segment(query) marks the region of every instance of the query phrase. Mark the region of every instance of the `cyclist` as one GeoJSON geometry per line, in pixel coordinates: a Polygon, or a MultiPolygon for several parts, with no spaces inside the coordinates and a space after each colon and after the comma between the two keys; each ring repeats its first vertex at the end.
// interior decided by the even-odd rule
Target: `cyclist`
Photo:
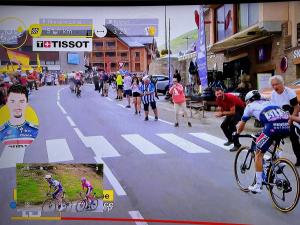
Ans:
{"type": "Polygon", "coordinates": [[[77,95],[79,96],[81,91],[80,88],[82,84],[81,79],[82,81],[82,74],[79,72],[77,72],[74,77],[75,81],[75,88],[76,92],[75,90],[76,95],[77,95]]]}
{"type": "Polygon", "coordinates": [[[91,202],[92,205],[94,200],[92,195],[93,187],[89,181],[86,181],[88,180],[84,177],[82,177],[81,180],[82,185],[82,189],[83,191],[85,187],[86,189],[86,197],[89,204],[88,203],[87,208],[89,208],[91,202]]]}
{"type": "Polygon", "coordinates": [[[244,129],[246,123],[252,115],[263,124],[264,128],[261,134],[256,140],[255,164],[256,174],[256,184],[248,187],[248,189],[254,193],[260,193],[262,190],[262,184],[263,180],[262,176],[263,166],[263,156],[265,152],[269,149],[273,142],[276,138],[288,136],[289,134],[289,125],[288,121],[289,117],[289,114],[281,109],[279,106],[275,106],[269,101],[261,99],[261,96],[257,90],[254,90],[247,93],[245,100],[247,105],[241,120],[237,126],[237,133],[240,134],[244,129]]]}
{"type": "Polygon", "coordinates": [[[45,178],[49,185],[49,193],[51,190],[51,186],[54,190],[54,192],[52,194],[53,199],[57,199],[59,204],[58,206],[59,210],[60,211],[64,210],[64,208],[62,204],[63,190],[63,188],[60,182],[52,178],[52,176],[48,174],[48,175],[45,176],[45,178]]]}

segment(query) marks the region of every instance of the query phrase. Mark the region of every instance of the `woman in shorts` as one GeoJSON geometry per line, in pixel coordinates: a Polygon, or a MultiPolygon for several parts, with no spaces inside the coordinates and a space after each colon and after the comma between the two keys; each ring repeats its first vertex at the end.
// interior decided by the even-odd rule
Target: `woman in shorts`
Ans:
{"type": "Polygon", "coordinates": [[[137,116],[137,114],[141,115],[141,93],[140,89],[141,85],[138,78],[135,75],[132,80],[132,86],[131,84],[132,91],[133,101],[135,109],[135,113],[137,116]]]}

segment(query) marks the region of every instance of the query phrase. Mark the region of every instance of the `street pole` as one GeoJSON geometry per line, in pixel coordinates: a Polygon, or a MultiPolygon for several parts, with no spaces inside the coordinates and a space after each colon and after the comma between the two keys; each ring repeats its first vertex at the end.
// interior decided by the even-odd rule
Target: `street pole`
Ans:
{"type": "Polygon", "coordinates": [[[170,51],[170,17],[169,19],[169,35],[168,39],[169,37],[168,42],[169,42],[168,55],[168,66],[169,80],[169,88],[171,83],[172,83],[171,78],[171,66],[170,51]]]}
{"type": "Polygon", "coordinates": [[[165,6],[165,49],[167,49],[167,27],[166,14],[166,4],[165,6]]]}

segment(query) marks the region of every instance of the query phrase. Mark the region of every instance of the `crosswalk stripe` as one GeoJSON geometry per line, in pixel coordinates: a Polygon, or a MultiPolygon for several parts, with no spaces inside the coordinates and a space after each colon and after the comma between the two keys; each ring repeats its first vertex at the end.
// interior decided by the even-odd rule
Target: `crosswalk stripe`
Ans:
{"type": "Polygon", "coordinates": [[[49,163],[56,162],[69,161],[74,160],[74,159],[68,145],[67,141],[64,139],[55,139],[51,140],[47,140],[46,143],[47,151],[48,155],[48,159],[49,163]]]}
{"type": "Polygon", "coordinates": [[[6,146],[5,146],[0,158],[0,169],[15,167],[16,167],[16,163],[23,163],[25,152],[25,148],[23,148],[11,149],[10,147],[6,146]]]}
{"type": "Polygon", "coordinates": [[[111,145],[109,141],[108,141],[102,136],[90,136],[88,137],[83,135],[81,131],[77,128],[74,128],[74,129],[78,136],[84,144],[87,147],[92,149],[97,157],[116,157],[120,156],[120,155],[116,149],[111,145]]]}
{"type": "Polygon", "coordinates": [[[164,139],[174,145],[189,153],[207,153],[211,152],[189,141],[174,134],[170,133],[165,133],[163,134],[156,134],[160,137],[164,139]]]}
{"type": "Polygon", "coordinates": [[[138,134],[129,134],[127,135],[121,135],[121,136],[133,145],[141,152],[146,155],[157,154],[164,154],[165,152],[155,145],[138,134]]]}
{"type": "Polygon", "coordinates": [[[190,135],[191,135],[205,141],[217,146],[228,151],[233,147],[231,146],[224,146],[224,143],[227,141],[225,140],[212,135],[205,133],[190,133],[190,135]]]}

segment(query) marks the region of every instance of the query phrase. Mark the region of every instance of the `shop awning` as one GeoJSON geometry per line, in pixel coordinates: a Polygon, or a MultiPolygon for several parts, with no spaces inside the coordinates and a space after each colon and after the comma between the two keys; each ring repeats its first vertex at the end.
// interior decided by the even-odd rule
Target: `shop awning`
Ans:
{"type": "Polygon", "coordinates": [[[208,52],[215,53],[219,53],[224,52],[224,51],[233,49],[248,45],[253,43],[259,41],[269,38],[271,35],[270,33],[260,28],[258,24],[254,26],[250,27],[241,32],[235,34],[221,41],[214,44],[209,48],[208,52]]]}

